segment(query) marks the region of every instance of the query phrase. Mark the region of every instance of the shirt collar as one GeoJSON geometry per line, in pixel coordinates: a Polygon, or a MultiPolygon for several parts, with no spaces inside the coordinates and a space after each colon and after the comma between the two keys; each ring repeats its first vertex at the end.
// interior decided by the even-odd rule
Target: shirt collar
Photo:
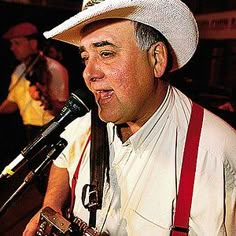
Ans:
{"type": "MultiPolygon", "coordinates": [[[[138,147],[142,144],[152,131],[154,127],[160,130],[160,132],[162,128],[169,116],[171,110],[173,106],[174,102],[172,87],[169,84],[168,89],[165,98],[160,106],[156,111],[145,124],[141,127],[139,131],[132,135],[127,141],[123,143],[123,146],[132,145],[134,149],[138,149],[138,147]]],[[[120,139],[118,136],[117,131],[117,127],[116,125],[112,123],[108,123],[107,128],[108,126],[108,131],[109,141],[111,145],[113,143],[115,139],[120,139]]]]}

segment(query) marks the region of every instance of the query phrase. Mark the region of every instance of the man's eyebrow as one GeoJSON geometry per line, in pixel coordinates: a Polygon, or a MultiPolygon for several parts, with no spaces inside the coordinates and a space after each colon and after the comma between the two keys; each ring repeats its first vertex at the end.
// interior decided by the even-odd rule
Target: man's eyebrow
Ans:
{"type": "Polygon", "coordinates": [[[116,46],[114,44],[106,40],[105,41],[97,42],[93,44],[94,47],[98,47],[109,46],[116,46]]]}
{"type": "MultiPolygon", "coordinates": [[[[95,48],[97,48],[105,46],[112,46],[116,47],[114,44],[106,40],[103,41],[97,42],[96,42],[91,45],[95,48]]],[[[81,53],[87,50],[85,48],[84,46],[80,46],[79,48],[79,52],[81,53]]]]}

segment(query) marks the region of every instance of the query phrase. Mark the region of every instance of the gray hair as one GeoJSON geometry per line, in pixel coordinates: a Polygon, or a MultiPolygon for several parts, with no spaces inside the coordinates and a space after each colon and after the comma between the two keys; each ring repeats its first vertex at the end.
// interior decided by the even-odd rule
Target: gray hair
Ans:
{"type": "Polygon", "coordinates": [[[152,27],[139,22],[134,22],[135,34],[135,35],[137,42],[139,48],[144,51],[148,51],[151,47],[154,44],[159,41],[163,42],[166,45],[168,54],[168,62],[167,66],[166,71],[169,71],[172,67],[172,56],[170,52],[170,49],[169,44],[166,38],[157,30],[152,27]]]}

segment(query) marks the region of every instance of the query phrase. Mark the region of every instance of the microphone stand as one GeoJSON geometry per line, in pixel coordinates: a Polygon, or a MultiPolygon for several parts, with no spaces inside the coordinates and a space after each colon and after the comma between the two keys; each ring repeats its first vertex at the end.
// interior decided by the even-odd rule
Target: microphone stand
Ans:
{"type": "Polygon", "coordinates": [[[58,142],[53,144],[51,144],[51,147],[45,159],[38,167],[33,170],[30,171],[25,178],[22,183],[17,189],[3,205],[0,209],[0,217],[5,214],[5,213],[10,206],[21,196],[30,185],[33,181],[53,160],[57,158],[57,157],[67,145],[67,141],[65,139],[61,138],[59,138],[58,142]]]}

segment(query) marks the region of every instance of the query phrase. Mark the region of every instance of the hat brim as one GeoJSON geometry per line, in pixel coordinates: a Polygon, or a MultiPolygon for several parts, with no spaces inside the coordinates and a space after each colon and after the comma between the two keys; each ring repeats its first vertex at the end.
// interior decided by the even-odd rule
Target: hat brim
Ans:
{"type": "Polygon", "coordinates": [[[192,57],[197,47],[199,35],[197,24],[193,15],[187,6],[179,0],[118,0],[105,0],[80,12],[49,31],[44,32],[44,36],[47,38],[52,38],[77,46],[79,45],[80,37],[79,37],[81,29],[86,25],[95,21],[111,18],[118,18],[132,20],[151,26],[163,34],[168,41],[171,47],[174,61],[172,70],[175,70],[185,65],[192,57]]]}

